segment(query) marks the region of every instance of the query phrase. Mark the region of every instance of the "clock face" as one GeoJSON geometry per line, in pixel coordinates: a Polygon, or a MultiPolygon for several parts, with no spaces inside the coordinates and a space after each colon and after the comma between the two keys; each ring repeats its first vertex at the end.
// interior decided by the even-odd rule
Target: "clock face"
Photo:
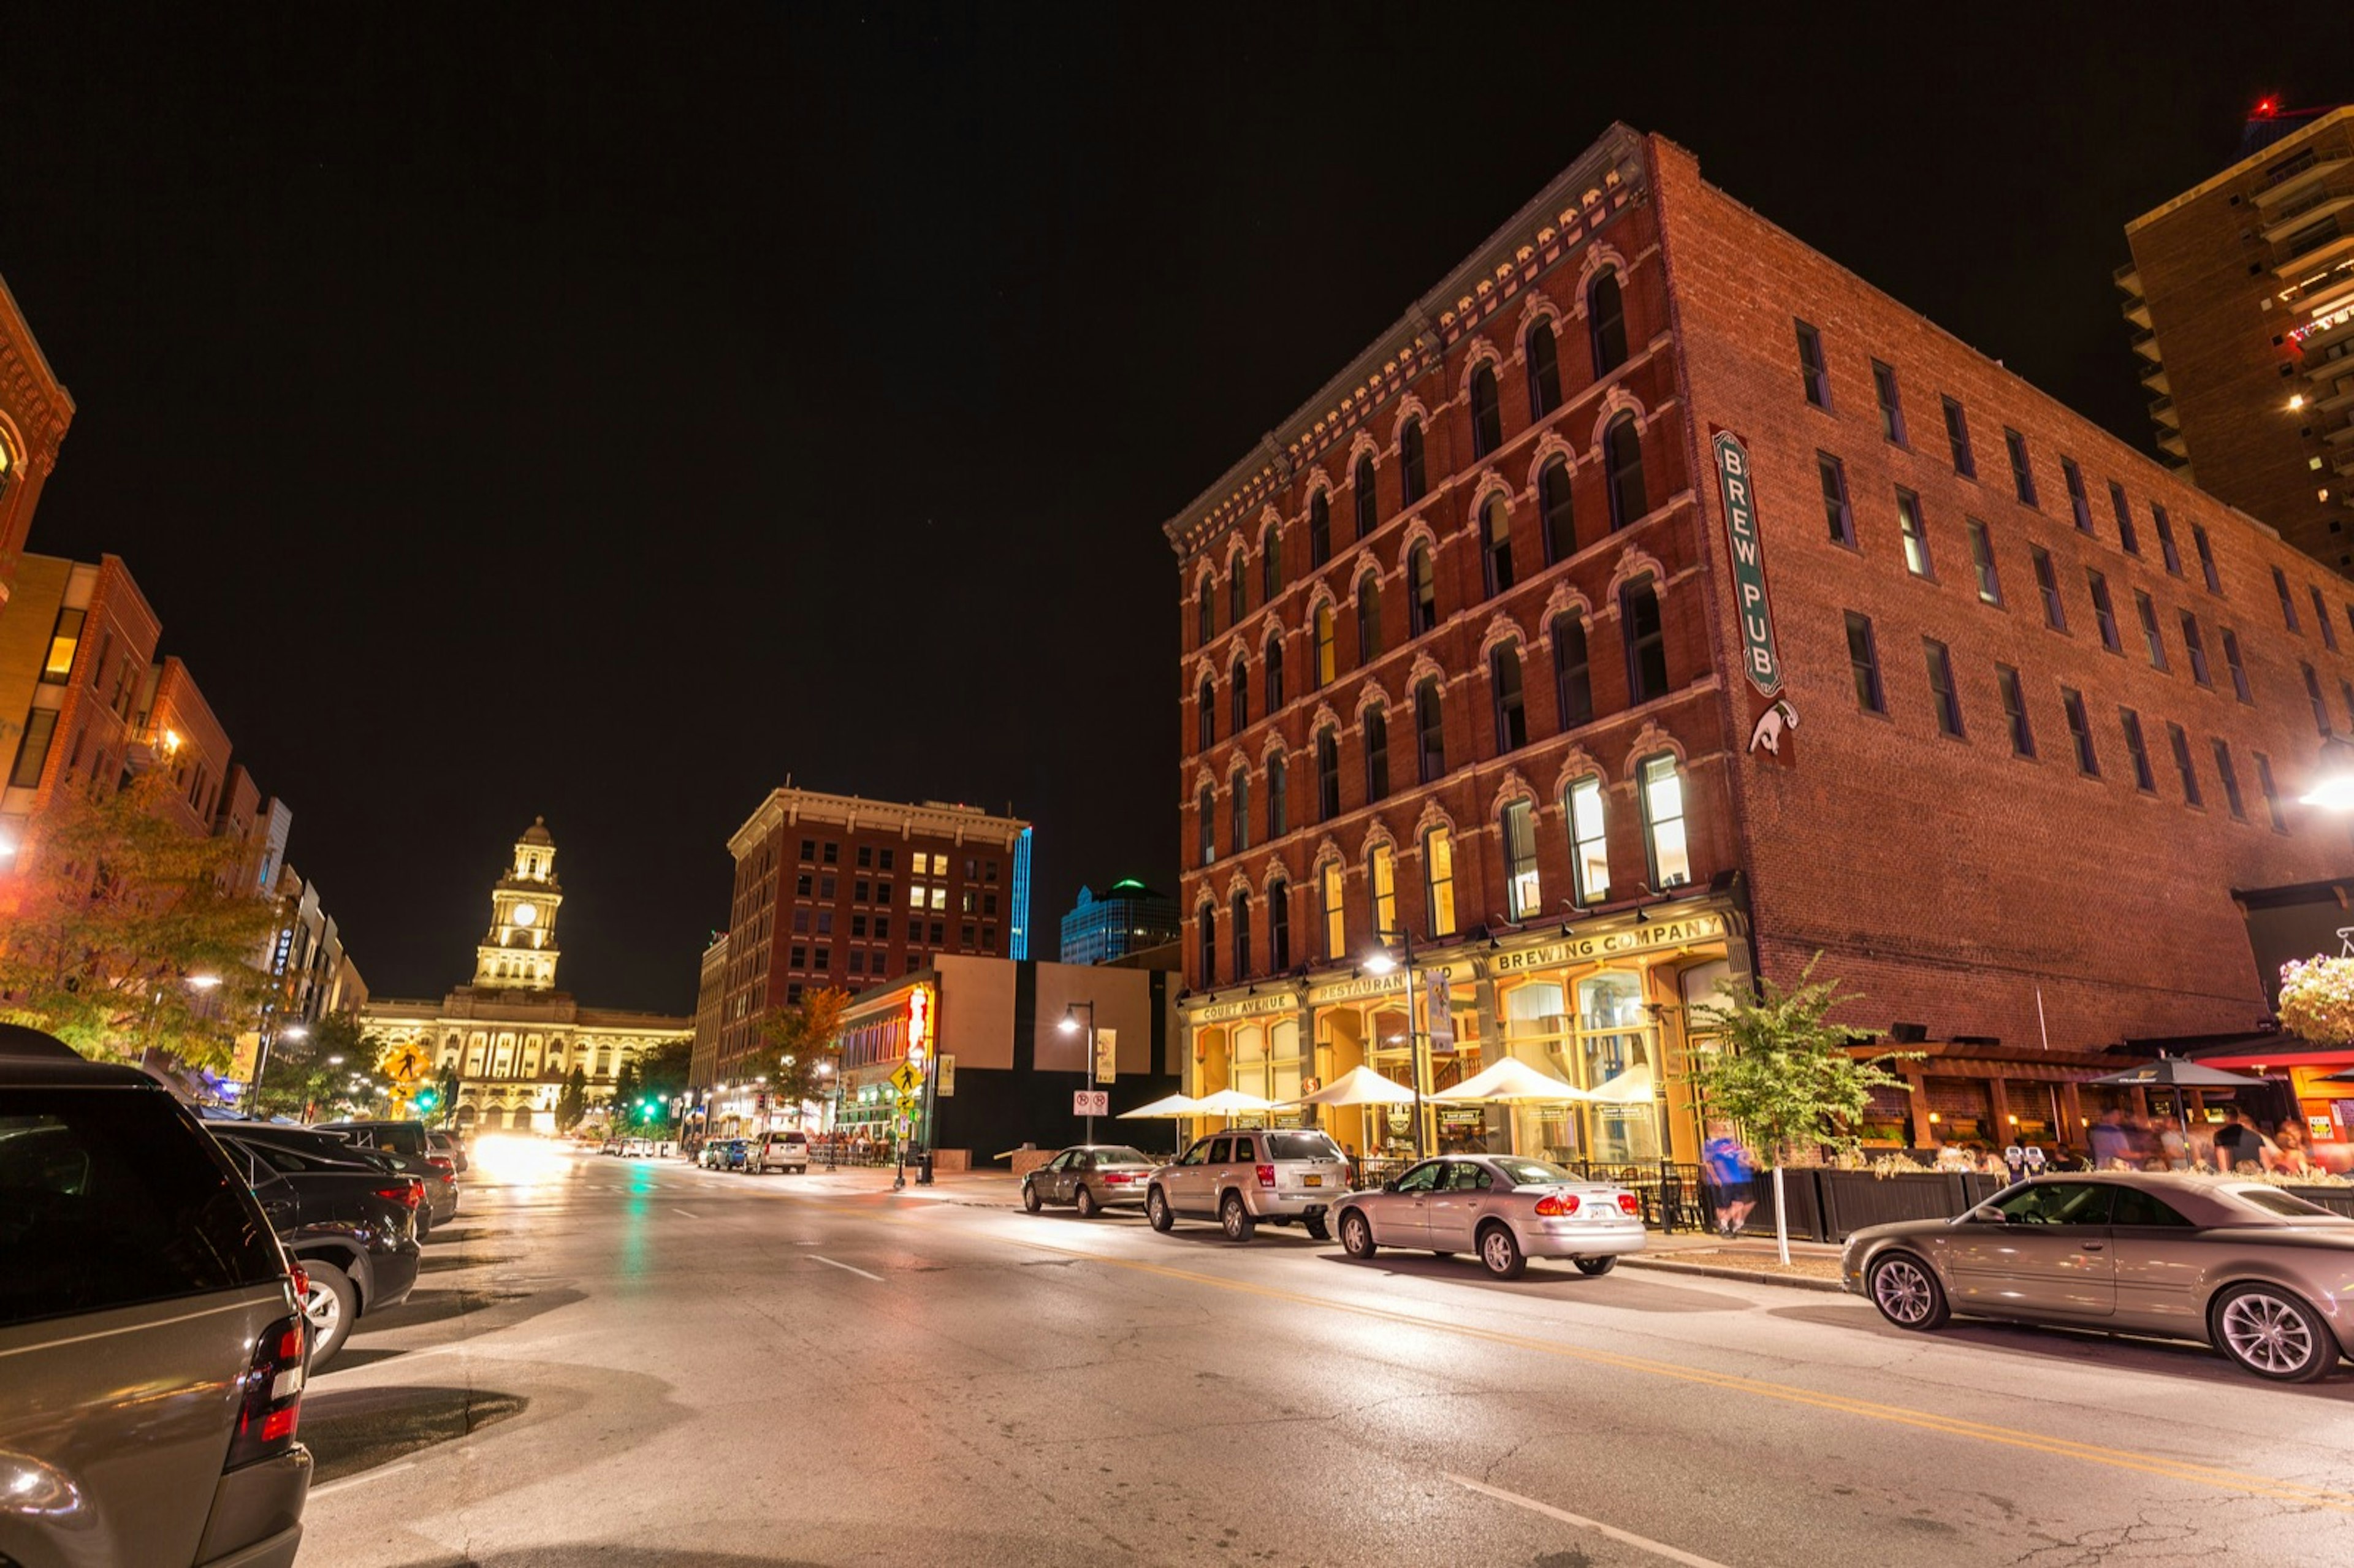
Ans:
{"type": "Polygon", "coordinates": [[[526,902],[515,904],[512,912],[512,916],[515,924],[527,927],[533,924],[537,916],[537,911],[533,904],[526,902]]]}

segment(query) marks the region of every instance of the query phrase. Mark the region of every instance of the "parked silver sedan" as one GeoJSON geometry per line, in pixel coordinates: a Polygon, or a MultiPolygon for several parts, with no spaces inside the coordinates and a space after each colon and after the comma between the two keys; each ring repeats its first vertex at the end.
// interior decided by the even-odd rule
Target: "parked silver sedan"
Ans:
{"type": "Polygon", "coordinates": [[[1355,1259],[1371,1259],[1381,1246],[1426,1250],[1443,1257],[1473,1251],[1493,1277],[1508,1279],[1521,1277],[1530,1256],[1567,1256],[1584,1275],[1607,1274],[1620,1255],[1641,1250],[1647,1239],[1636,1194],[1612,1184],[1582,1180],[1546,1161],[1516,1156],[1442,1156],[1417,1163],[1378,1191],[1352,1193],[1337,1205],[1336,1221],[1343,1247],[1355,1259]]]}
{"type": "Polygon", "coordinates": [[[1029,1173],[1023,1180],[1022,1196],[1024,1208],[1034,1214],[1048,1203],[1075,1205],[1081,1218],[1091,1218],[1105,1208],[1117,1206],[1141,1207],[1156,1161],[1131,1146],[1081,1145],[1061,1150],[1044,1166],[1029,1173]]]}
{"type": "Polygon", "coordinates": [[[2354,1222],[2264,1183],[2170,1174],[2117,1173],[2040,1178],[2016,1185],[1956,1219],[1903,1222],[1859,1230],[1845,1244],[1841,1277],[1848,1291],[1868,1296],[1889,1321],[1905,1330],[1934,1330],[1956,1312],[2059,1325],[2082,1325],[2206,1341],[2253,1374],[2277,1381],[2311,1381],[2329,1374],[2354,1341],[2354,1222]]]}

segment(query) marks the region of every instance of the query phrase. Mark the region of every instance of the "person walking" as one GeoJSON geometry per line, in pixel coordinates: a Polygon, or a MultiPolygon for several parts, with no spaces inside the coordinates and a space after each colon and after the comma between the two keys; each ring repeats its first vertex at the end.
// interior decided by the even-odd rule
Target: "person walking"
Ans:
{"type": "Polygon", "coordinates": [[[2089,1131],[2088,1138],[2093,1170],[2103,1171],[2116,1168],[2126,1160],[2129,1153],[2129,1138],[2120,1107],[2111,1106],[2102,1111],[2089,1131]]]}
{"type": "Polygon", "coordinates": [[[2215,1131],[2213,1141],[2218,1171],[2227,1173],[2235,1169],[2261,1169],[2264,1140],[2262,1134],[2245,1121],[2237,1104],[2226,1104],[2222,1108],[2223,1125],[2215,1131]]]}
{"type": "Polygon", "coordinates": [[[1730,1122],[1715,1121],[1708,1124],[1708,1137],[1703,1148],[1703,1167],[1711,1192],[1711,1208],[1717,1232],[1728,1237],[1739,1234],[1755,1203],[1755,1162],[1750,1152],[1734,1135],[1730,1122]]]}

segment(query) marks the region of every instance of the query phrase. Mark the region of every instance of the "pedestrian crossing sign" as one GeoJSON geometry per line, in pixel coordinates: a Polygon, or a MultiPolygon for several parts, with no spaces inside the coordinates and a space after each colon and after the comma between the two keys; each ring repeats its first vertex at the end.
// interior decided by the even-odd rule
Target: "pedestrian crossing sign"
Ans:
{"type": "Polygon", "coordinates": [[[903,1118],[912,1118],[917,1104],[916,1098],[912,1094],[902,1094],[896,1098],[895,1106],[896,1114],[903,1118]]]}
{"type": "Polygon", "coordinates": [[[921,1083],[921,1075],[909,1064],[904,1062],[890,1076],[889,1082],[903,1098],[912,1095],[921,1083]]]}

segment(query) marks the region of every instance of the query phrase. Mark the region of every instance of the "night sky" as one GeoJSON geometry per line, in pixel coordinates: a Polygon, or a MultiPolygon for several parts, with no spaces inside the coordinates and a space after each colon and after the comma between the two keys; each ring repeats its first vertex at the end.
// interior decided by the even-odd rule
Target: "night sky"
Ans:
{"type": "Polygon", "coordinates": [[[0,13],[0,269],[80,407],[28,547],[127,559],[249,768],[295,811],[291,863],[316,881],[376,994],[434,995],[464,979],[511,840],[542,812],[559,842],[566,985],[598,1004],[690,1011],[701,944],[726,917],[728,835],[775,784],[1013,808],[1037,823],[1036,956],[1078,886],[1137,874],[1173,892],[1178,848],[1176,574],[1160,527],[1617,118],[1691,146],[1711,181],[2140,447],[2148,430],[2112,284],[2127,219],[2231,162],[2245,108],[2264,92],[2295,105],[2354,99],[2354,49],[2321,38],[2325,5],[2287,33],[2208,7],[1943,7],[1803,36],[1740,10],[1652,6],[1654,37],[1600,6],[1142,8],[635,6],[615,16],[500,6],[122,7],[58,3],[0,13]]]}

